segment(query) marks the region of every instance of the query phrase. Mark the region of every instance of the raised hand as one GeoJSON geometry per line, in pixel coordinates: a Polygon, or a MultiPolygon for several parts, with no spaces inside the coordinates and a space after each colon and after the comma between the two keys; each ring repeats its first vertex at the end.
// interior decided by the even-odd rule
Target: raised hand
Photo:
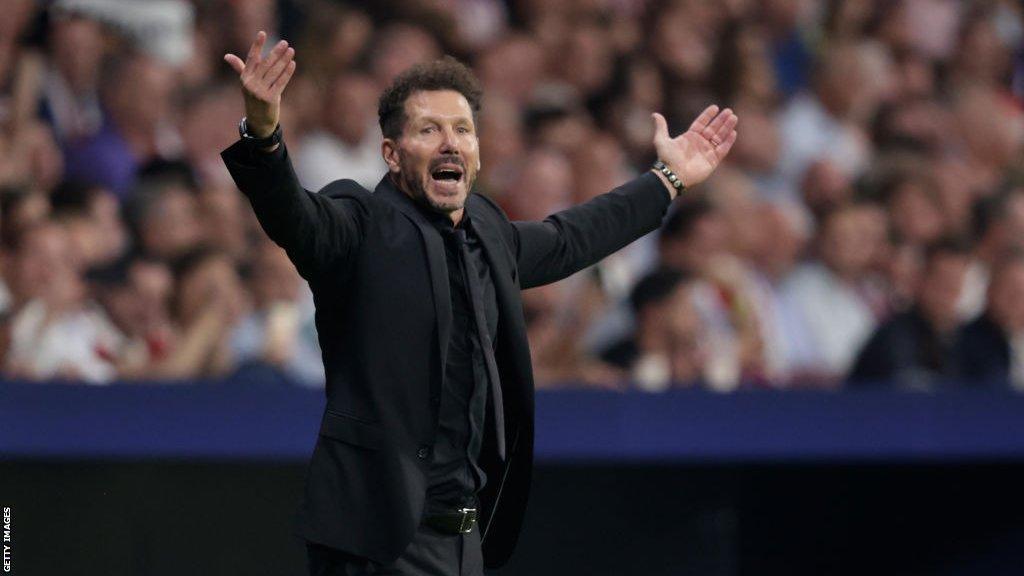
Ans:
{"type": "Polygon", "coordinates": [[[224,59],[239,75],[245,101],[246,121],[249,133],[256,137],[267,137],[273,132],[279,121],[281,95],[297,67],[294,58],[295,51],[283,40],[277,43],[264,59],[261,55],[267,36],[265,32],[260,31],[250,49],[244,62],[233,54],[225,54],[224,59]]]}
{"type": "Polygon", "coordinates": [[[654,143],[659,160],[665,163],[683,182],[688,187],[696,185],[708,178],[726,156],[736,139],[738,116],[727,108],[720,112],[718,106],[711,104],[693,122],[685,133],[675,138],[670,137],[665,118],[660,114],[654,113],[655,128],[654,143]]]}

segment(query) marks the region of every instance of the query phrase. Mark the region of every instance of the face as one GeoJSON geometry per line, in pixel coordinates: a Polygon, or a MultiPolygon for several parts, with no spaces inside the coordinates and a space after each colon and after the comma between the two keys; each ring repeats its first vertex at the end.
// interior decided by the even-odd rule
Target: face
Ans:
{"type": "Polygon", "coordinates": [[[940,254],[932,257],[932,261],[927,268],[920,288],[919,303],[925,314],[937,328],[944,331],[955,327],[957,320],[957,307],[969,261],[965,255],[955,254],[940,254]]]}
{"type": "Polygon", "coordinates": [[[390,173],[404,193],[457,220],[461,215],[466,199],[480,168],[478,140],[472,110],[466,98],[456,91],[445,90],[441,91],[423,91],[415,93],[406,100],[405,109],[406,121],[401,135],[396,139],[384,138],[382,152],[390,173]]]}

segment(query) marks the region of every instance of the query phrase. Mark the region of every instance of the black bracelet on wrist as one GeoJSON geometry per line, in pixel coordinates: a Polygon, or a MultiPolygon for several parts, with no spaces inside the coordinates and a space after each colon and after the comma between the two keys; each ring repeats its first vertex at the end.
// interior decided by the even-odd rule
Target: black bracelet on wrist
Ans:
{"type": "Polygon", "coordinates": [[[654,163],[653,168],[665,175],[669,182],[677,190],[677,195],[682,193],[686,190],[686,186],[682,181],[666,164],[659,160],[654,163]]]}
{"type": "Polygon", "coordinates": [[[238,126],[240,138],[248,144],[256,148],[268,148],[280,143],[282,139],[282,131],[279,123],[270,135],[262,138],[254,136],[248,133],[248,129],[246,117],[243,117],[238,126]]]}

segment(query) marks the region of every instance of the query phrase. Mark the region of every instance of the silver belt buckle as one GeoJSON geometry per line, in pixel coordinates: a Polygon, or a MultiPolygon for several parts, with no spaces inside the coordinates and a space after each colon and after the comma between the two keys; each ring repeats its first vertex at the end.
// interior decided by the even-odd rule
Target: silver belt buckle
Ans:
{"type": "Polygon", "coordinates": [[[467,534],[471,533],[477,520],[477,508],[461,508],[457,511],[462,515],[459,531],[460,533],[467,534]]]}

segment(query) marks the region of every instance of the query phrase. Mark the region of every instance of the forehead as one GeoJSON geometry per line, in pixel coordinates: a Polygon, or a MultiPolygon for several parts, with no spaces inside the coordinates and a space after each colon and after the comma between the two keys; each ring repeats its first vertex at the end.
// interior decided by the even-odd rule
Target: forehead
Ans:
{"type": "Polygon", "coordinates": [[[405,112],[408,119],[412,121],[429,119],[436,120],[459,120],[464,119],[473,120],[473,111],[465,97],[459,92],[452,90],[438,90],[434,91],[418,91],[410,95],[405,102],[405,112]]]}

